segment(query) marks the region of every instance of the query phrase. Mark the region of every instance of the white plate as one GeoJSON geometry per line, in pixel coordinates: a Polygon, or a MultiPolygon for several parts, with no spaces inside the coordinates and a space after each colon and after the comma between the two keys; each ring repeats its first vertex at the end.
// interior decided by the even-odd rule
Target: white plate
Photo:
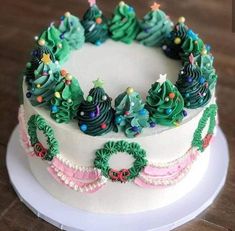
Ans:
{"type": "Polygon", "coordinates": [[[128,215],[109,215],[90,213],[71,207],[59,201],[51,196],[48,192],[44,190],[31,173],[26,155],[19,142],[18,127],[16,127],[12,134],[8,144],[6,161],[11,182],[21,201],[39,217],[61,229],[67,230],[112,231],[128,230],[129,231],[158,230],[160,231],[171,230],[193,219],[212,204],[225,182],[228,168],[229,156],[227,143],[225,137],[220,128],[217,129],[217,134],[211,148],[212,155],[208,169],[202,181],[198,184],[194,190],[181,199],[170,205],[159,209],[147,212],[128,215]]]}

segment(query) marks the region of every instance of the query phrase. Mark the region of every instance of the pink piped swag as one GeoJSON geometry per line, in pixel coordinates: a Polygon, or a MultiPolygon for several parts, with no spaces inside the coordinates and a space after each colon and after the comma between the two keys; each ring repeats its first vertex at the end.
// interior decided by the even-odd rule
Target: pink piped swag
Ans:
{"type": "MultiPolygon", "coordinates": [[[[68,161],[63,159],[61,155],[58,155],[52,160],[48,169],[49,172],[54,179],[61,184],[74,190],[87,193],[93,193],[99,190],[107,183],[108,179],[101,174],[101,171],[93,167],[74,166],[68,161]]],[[[165,187],[176,184],[179,181],[187,174],[195,160],[197,159],[201,152],[195,147],[191,147],[184,156],[174,161],[162,164],[148,164],[135,180],[132,182],[141,187],[153,189],[165,187]]],[[[27,154],[31,156],[36,156],[35,149],[31,145],[27,130],[27,126],[25,120],[25,115],[23,105],[21,105],[19,109],[18,120],[19,118],[19,128],[21,143],[27,154]]],[[[124,170],[113,172],[109,173],[113,182],[126,182],[126,176],[129,174],[124,170]]],[[[203,147],[206,149],[213,139],[212,135],[208,134],[203,141],[203,147]]],[[[38,146],[39,154],[43,155],[43,149],[38,146]]]]}
{"type": "Polygon", "coordinates": [[[89,193],[94,193],[105,185],[107,181],[107,179],[103,177],[98,169],[90,168],[83,168],[81,167],[77,169],[73,167],[68,166],[61,161],[61,160],[56,157],[55,157],[48,168],[49,173],[60,183],[65,185],[68,187],[77,191],[89,193]]]}

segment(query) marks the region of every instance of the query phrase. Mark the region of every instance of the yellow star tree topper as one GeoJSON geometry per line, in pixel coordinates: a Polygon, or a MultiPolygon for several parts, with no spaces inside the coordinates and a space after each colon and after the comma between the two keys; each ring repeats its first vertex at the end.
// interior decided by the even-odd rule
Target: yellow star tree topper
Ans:
{"type": "Polygon", "coordinates": [[[50,54],[45,54],[44,52],[42,59],[41,60],[44,64],[48,64],[51,63],[50,54]]]}

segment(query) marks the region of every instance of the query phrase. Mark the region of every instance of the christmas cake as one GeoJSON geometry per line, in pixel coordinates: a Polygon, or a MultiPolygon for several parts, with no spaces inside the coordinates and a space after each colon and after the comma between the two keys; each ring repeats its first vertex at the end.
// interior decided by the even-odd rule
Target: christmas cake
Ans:
{"type": "Polygon", "coordinates": [[[36,37],[36,43],[26,67],[22,83],[22,101],[19,110],[20,140],[28,158],[32,173],[45,190],[58,200],[71,206],[91,212],[100,213],[133,213],[151,210],[168,205],[189,193],[203,178],[210,160],[214,156],[210,152],[210,145],[215,132],[217,109],[215,94],[217,75],[213,64],[214,58],[211,53],[211,47],[203,42],[199,35],[187,26],[183,16],[174,24],[166,13],[160,9],[160,4],[154,3],[147,14],[142,19],[138,18],[134,8],[123,2],[118,3],[111,18],[106,18],[94,0],[89,0],[90,6],[81,19],[67,12],[61,18],[59,23],[52,23],[36,37]]]}

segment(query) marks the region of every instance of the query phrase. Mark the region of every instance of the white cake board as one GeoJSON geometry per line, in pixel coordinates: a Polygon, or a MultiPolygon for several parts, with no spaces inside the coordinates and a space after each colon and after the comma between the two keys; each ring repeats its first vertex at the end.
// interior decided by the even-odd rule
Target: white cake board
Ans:
{"type": "Polygon", "coordinates": [[[71,207],[55,199],[46,191],[45,191],[33,176],[30,170],[26,155],[19,142],[18,127],[16,127],[12,134],[8,144],[6,162],[11,182],[21,201],[39,217],[61,229],[68,230],[113,231],[127,230],[128,226],[128,231],[161,230],[159,231],[171,230],[193,219],[212,204],[225,182],[228,168],[229,156],[227,143],[225,137],[220,128],[217,129],[217,134],[212,145],[210,163],[207,171],[202,181],[198,184],[194,190],[181,199],[166,207],[147,212],[127,215],[109,215],[90,213],[71,207]]]}

